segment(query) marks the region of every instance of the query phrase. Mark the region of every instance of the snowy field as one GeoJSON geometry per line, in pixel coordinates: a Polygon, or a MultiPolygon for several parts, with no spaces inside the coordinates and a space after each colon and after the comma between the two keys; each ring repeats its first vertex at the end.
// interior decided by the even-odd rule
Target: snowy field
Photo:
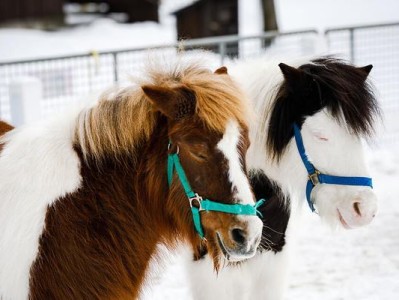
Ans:
{"type": "MultiPolygon", "coordinates": [[[[334,232],[322,224],[318,216],[306,211],[302,228],[298,230],[298,242],[289,289],[286,295],[286,300],[395,300],[399,298],[399,157],[396,153],[399,149],[399,140],[371,147],[369,151],[369,160],[376,193],[379,197],[379,211],[374,222],[369,227],[348,231],[340,231],[334,232]]],[[[161,7],[161,24],[147,23],[131,25],[121,25],[109,20],[101,19],[90,25],[53,32],[42,32],[37,30],[17,29],[0,29],[0,62],[43,57],[86,53],[93,50],[102,51],[151,46],[172,43],[176,40],[174,21],[168,14],[192,0],[166,0],[161,7]]],[[[314,28],[321,30],[331,27],[390,22],[399,21],[399,0],[324,0],[322,5],[320,0],[275,0],[280,29],[284,31],[314,28]]],[[[369,49],[362,44],[358,64],[374,63],[372,75],[385,108],[385,126],[387,131],[398,133],[392,137],[399,139],[399,126],[397,120],[399,109],[399,31],[390,32],[388,44],[381,45],[380,40],[371,41],[369,49]]],[[[191,299],[181,262],[183,253],[178,252],[176,256],[167,254],[165,267],[153,281],[152,289],[146,290],[145,300],[191,299]]],[[[253,0],[240,0],[241,11],[247,11],[247,17],[241,13],[240,34],[259,34],[259,28],[251,14],[257,10],[253,0]]],[[[338,45],[335,52],[347,53],[346,46],[338,45]]],[[[367,40],[357,37],[361,43],[367,40]]],[[[376,31],[375,37],[381,35],[376,31]]]]}

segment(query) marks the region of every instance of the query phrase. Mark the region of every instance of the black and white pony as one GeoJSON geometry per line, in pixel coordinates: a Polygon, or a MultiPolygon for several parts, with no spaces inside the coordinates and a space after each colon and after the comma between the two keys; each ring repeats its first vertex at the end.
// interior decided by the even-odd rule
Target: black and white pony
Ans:
{"type": "MultiPolygon", "coordinates": [[[[234,299],[241,300],[250,299],[275,300],[282,299],[287,282],[291,249],[302,206],[306,201],[306,187],[309,180],[308,173],[300,156],[294,137],[293,123],[299,127],[308,158],[321,173],[340,176],[369,176],[363,153],[362,139],[373,134],[374,123],[379,116],[379,108],[367,79],[372,65],[359,68],[331,57],[324,57],[295,64],[295,67],[257,59],[249,62],[240,62],[230,68],[230,72],[240,84],[253,101],[259,119],[254,122],[250,130],[252,143],[247,156],[253,188],[257,198],[266,198],[267,202],[262,209],[264,226],[262,242],[257,255],[253,258],[238,265],[228,260],[228,255],[222,258],[226,266],[216,274],[213,270],[211,259],[205,254],[202,259],[187,261],[188,276],[195,299],[212,300],[234,299]]],[[[358,186],[327,184],[317,184],[312,191],[310,205],[314,204],[321,219],[333,227],[353,228],[369,224],[373,219],[377,210],[377,199],[371,187],[366,185],[358,186]]]]}

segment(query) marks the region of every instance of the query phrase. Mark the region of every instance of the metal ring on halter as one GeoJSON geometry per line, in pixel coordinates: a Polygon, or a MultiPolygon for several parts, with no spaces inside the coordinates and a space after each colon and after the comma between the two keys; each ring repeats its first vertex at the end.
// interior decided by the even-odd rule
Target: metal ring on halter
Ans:
{"type": "Polygon", "coordinates": [[[196,195],[190,198],[189,199],[190,207],[195,207],[199,209],[199,211],[203,210],[202,207],[201,203],[203,200],[203,198],[196,193],[194,194],[196,195]],[[198,205],[198,207],[193,205],[194,200],[195,201],[197,201],[198,205]]]}
{"type": "MultiPolygon", "coordinates": [[[[170,141],[168,144],[168,152],[170,149],[172,144],[170,141]]],[[[176,154],[179,154],[179,147],[180,146],[176,145],[176,149],[177,147],[176,151],[177,149],[176,154]]]]}

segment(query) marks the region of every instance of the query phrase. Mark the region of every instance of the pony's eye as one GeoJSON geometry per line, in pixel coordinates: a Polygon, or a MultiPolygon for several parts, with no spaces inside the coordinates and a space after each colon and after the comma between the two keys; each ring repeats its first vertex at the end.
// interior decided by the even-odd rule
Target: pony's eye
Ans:
{"type": "Polygon", "coordinates": [[[318,134],[316,134],[315,137],[320,141],[321,141],[325,142],[329,140],[328,138],[322,135],[318,134]]]}
{"type": "Polygon", "coordinates": [[[327,137],[320,132],[312,132],[313,135],[317,140],[325,142],[329,140],[327,137]]]}
{"type": "Polygon", "coordinates": [[[206,160],[208,158],[206,154],[201,152],[191,152],[192,155],[196,158],[200,160],[206,160]]]}

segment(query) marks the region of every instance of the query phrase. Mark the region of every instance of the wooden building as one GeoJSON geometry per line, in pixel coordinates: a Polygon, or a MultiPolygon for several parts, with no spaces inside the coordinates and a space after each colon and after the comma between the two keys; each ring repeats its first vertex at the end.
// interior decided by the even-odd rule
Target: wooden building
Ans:
{"type": "Polygon", "coordinates": [[[238,0],[200,0],[173,13],[175,14],[177,21],[177,34],[179,39],[198,38],[216,36],[238,34],[238,0]]]}
{"type": "Polygon", "coordinates": [[[63,6],[64,0],[0,0],[0,23],[10,23],[22,21],[47,21],[62,20],[63,16],[63,6]]]}
{"type": "Polygon", "coordinates": [[[108,9],[104,14],[111,13],[126,13],[128,17],[127,22],[131,23],[135,22],[148,21],[153,21],[158,22],[159,20],[158,14],[159,0],[66,0],[66,2],[73,3],[83,4],[90,3],[97,3],[99,4],[104,3],[108,5],[108,9]]]}
{"type": "MultiPolygon", "coordinates": [[[[191,39],[209,37],[228,35],[238,35],[238,0],[200,0],[175,12],[177,28],[177,39],[191,39]]],[[[232,57],[236,57],[238,54],[238,43],[234,42],[228,44],[225,50],[226,54],[232,57]]],[[[208,46],[207,48],[201,47],[198,48],[209,50],[218,53],[219,49],[218,47],[208,46]]]]}

